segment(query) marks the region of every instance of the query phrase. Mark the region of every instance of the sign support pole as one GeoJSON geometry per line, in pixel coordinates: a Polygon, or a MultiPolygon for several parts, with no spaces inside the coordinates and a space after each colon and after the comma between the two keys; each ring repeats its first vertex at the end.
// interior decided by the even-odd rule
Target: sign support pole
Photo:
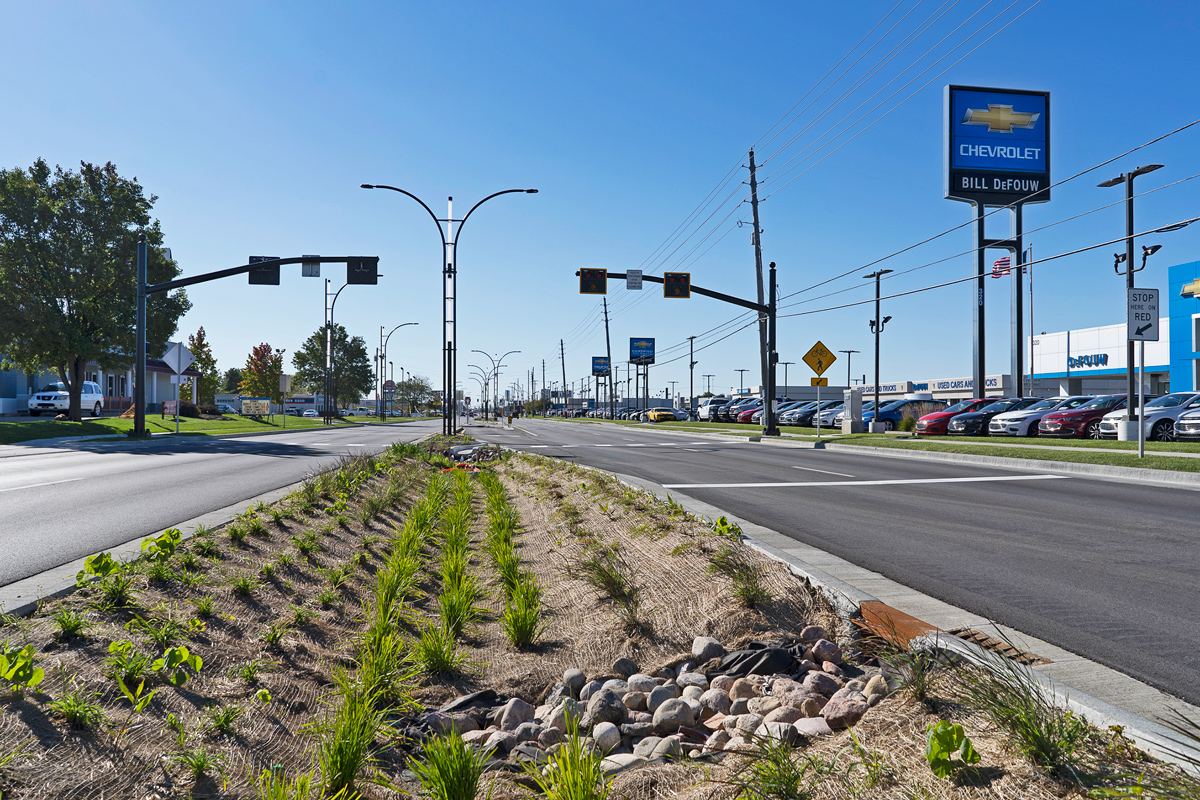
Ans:
{"type": "Polygon", "coordinates": [[[146,372],[147,328],[147,248],[145,233],[138,235],[137,256],[137,292],[135,361],[134,436],[146,436],[145,417],[146,392],[145,388],[146,372]]]}
{"type": "Polygon", "coordinates": [[[986,348],[985,335],[985,286],[986,276],[985,263],[987,242],[985,232],[985,221],[986,209],[982,200],[972,203],[975,213],[974,236],[976,268],[975,297],[973,316],[973,365],[972,369],[973,389],[977,397],[984,397],[986,388],[985,367],[986,348]]]}
{"type": "Polygon", "coordinates": [[[1145,366],[1145,359],[1144,352],[1145,340],[1139,341],[1139,374],[1138,397],[1138,455],[1139,459],[1144,458],[1145,431],[1144,418],[1144,408],[1145,398],[1144,394],[1145,366]]]}

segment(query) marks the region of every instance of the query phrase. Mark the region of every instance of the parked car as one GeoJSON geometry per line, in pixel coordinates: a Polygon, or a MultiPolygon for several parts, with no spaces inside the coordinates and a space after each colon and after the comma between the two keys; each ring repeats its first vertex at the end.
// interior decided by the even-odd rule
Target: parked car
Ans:
{"type": "MultiPolygon", "coordinates": [[[[27,407],[30,417],[38,417],[43,411],[54,414],[69,412],[70,404],[69,394],[63,383],[59,381],[48,385],[30,396],[27,407]]],[[[99,417],[101,413],[103,397],[99,384],[91,381],[83,381],[80,399],[81,414],[91,413],[92,417],[99,417]]]]}
{"type": "Polygon", "coordinates": [[[988,435],[990,422],[993,417],[1001,413],[1019,410],[1030,406],[1037,402],[1037,398],[1004,398],[993,402],[977,410],[956,415],[950,419],[947,428],[947,433],[953,435],[963,435],[984,436],[988,435]]]}
{"type": "Polygon", "coordinates": [[[822,410],[819,415],[814,415],[816,419],[819,419],[819,427],[833,427],[835,418],[842,413],[845,404],[842,400],[822,410]]]}
{"type": "Polygon", "coordinates": [[[805,413],[809,413],[817,407],[815,401],[804,401],[780,414],[778,421],[782,424],[795,424],[794,421],[797,417],[805,413]]]}
{"type": "Polygon", "coordinates": [[[900,427],[902,419],[910,416],[916,419],[939,410],[944,410],[947,405],[946,401],[927,399],[899,399],[881,405],[880,409],[864,413],[864,423],[868,424],[877,420],[884,425],[885,430],[894,430],[900,427]]]}
{"type": "MultiPolygon", "coordinates": [[[[1143,422],[1146,439],[1157,441],[1173,441],[1175,437],[1175,422],[1192,404],[1200,399],[1200,392],[1177,392],[1157,397],[1151,401],[1148,397],[1144,407],[1143,422]]],[[[1125,412],[1111,412],[1101,419],[1100,428],[1100,437],[1114,440],[1117,436],[1117,424],[1125,412]]]]}
{"type": "Polygon", "coordinates": [[[802,408],[797,410],[795,414],[789,414],[789,418],[787,424],[804,427],[808,427],[813,425],[813,418],[818,411],[822,411],[840,402],[836,400],[831,400],[827,401],[823,401],[818,405],[815,401],[802,408]]]}
{"type": "Polygon", "coordinates": [[[750,424],[753,413],[760,410],[765,406],[761,400],[756,400],[739,407],[737,415],[737,422],[750,424]]]}
{"type": "Polygon", "coordinates": [[[1100,421],[1105,414],[1125,407],[1126,396],[1121,394],[1099,396],[1075,408],[1053,411],[1045,415],[1038,424],[1039,435],[1060,438],[1073,437],[1095,439],[1101,439],[1099,429],[1100,421]]]}
{"type": "MultiPolygon", "coordinates": [[[[777,401],[776,406],[776,420],[778,423],[782,414],[791,409],[802,405],[802,401],[787,401],[781,402],[777,401]]],[[[751,422],[755,424],[761,424],[765,408],[760,408],[751,416],[751,422]]]]}
{"type": "Polygon", "coordinates": [[[306,409],[302,412],[302,416],[309,418],[314,418],[318,416],[316,409],[310,409],[306,409]]]}
{"type": "Polygon", "coordinates": [[[724,395],[717,395],[701,399],[696,413],[698,418],[703,421],[712,421],[711,414],[715,409],[728,402],[729,398],[724,395]]]}
{"type": "Polygon", "coordinates": [[[749,397],[745,397],[724,405],[717,410],[717,421],[724,422],[735,422],[739,413],[746,404],[756,401],[759,398],[749,397]]]}
{"type": "Polygon", "coordinates": [[[1200,400],[1189,403],[1185,411],[1179,416],[1174,425],[1174,435],[1177,440],[1188,441],[1200,439],[1200,400]]]}
{"type": "MultiPolygon", "coordinates": [[[[227,414],[238,415],[239,413],[235,407],[228,403],[217,403],[216,408],[220,414],[227,414]]],[[[314,415],[315,417],[315,410],[314,415]]]]}
{"type": "Polygon", "coordinates": [[[961,414],[976,411],[989,404],[994,400],[987,398],[974,398],[954,404],[947,408],[923,416],[917,420],[916,431],[921,434],[934,435],[944,435],[947,431],[947,427],[952,417],[961,414]]]}
{"type": "Polygon", "coordinates": [[[657,423],[657,422],[676,421],[676,417],[673,410],[666,407],[656,407],[646,411],[646,421],[657,423]]]}
{"type": "Polygon", "coordinates": [[[1039,433],[1038,424],[1046,415],[1054,411],[1061,411],[1074,409],[1092,400],[1092,396],[1059,396],[1040,400],[1020,410],[1005,412],[994,417],[989,424],[989,435],[1021,436],[1036,437],[1039,433]]]}
{"type": "MultiPolygon", "coordinates": [[[[844,407],[834,418],[832,427],[840,428],[843,423],[845,415],[844,407]]],[[[874,400],[862,402],[860,412],[864,413],[874,408],[874,400]]]]}

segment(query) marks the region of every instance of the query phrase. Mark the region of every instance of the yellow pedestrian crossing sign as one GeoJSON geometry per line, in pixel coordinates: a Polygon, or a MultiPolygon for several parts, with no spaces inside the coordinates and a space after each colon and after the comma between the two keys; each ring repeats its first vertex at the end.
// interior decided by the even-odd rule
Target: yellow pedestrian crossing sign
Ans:
{"type": "Polygon", "coordinates": [[[837,360],[835,355],[825,347],[825,345],[819,341],[803,356],[803,360],[819,377],[837,360]]]}

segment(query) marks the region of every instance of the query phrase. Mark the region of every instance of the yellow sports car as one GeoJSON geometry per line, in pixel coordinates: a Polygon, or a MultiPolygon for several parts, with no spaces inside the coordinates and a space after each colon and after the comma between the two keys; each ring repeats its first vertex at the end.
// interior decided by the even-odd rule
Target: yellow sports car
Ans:
{"type": "Polygon", "coordinates": [[[651,422],[676,421],[676,417],[673,411],[667,408],[655,408],[649,410],[646,415],[646,419],[651,422]]]}

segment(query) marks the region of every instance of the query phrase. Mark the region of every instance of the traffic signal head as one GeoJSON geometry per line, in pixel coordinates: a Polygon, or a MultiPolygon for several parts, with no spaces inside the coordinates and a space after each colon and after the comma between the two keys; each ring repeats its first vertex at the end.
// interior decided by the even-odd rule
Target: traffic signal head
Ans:
{"type": "Polygon", "coordinates": [[[606,294],[607,280],[607,269],[582,269],[579,271],[580,281],[580,294],[606,294]]]}
{"type": "Polygon", "coordinates": [[[684,272],[665,272],[663,276],[664,282],[664,297],[671,298],[690,298],[690,273],[684,272]]]}

